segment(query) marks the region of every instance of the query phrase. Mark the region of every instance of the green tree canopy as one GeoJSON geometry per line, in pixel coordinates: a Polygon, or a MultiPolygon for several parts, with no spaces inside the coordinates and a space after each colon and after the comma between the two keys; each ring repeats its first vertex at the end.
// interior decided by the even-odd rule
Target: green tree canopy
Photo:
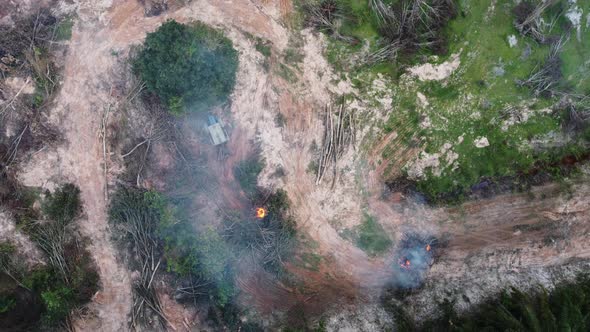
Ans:
{"type": "Polygon", "coordinates": [[[169,108],[173,113],[180,113],[186,110],[195,111],[200,111],[225,101],[234,88],[238,59],[237,52],[233,47],[232,42],[219,31],[200,23],[189,25],[181,24],[173,20],[168,20],[154,32],[148,34],[144,44],[133,64],[134,70],[145,83],[148,90],[156,94],[169,108]]]}

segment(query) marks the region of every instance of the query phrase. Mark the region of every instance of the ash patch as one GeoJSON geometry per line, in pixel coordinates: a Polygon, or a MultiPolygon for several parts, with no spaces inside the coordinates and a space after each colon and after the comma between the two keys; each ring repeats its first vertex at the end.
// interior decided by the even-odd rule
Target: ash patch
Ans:
{"type": "Polygon", "coordinates": [[[423,284],[424,277],[434,262],[438,247],[438,241],[435,237],[422,235],[415,233],[406,233],[401,241],[394,257],[394,265],[395,277],[392,285],[397,288],[417,288],[423,284]]]}
{"type": "Polygon", "coordinates": [[[168,0],[140,0],[140,2],[143,6],[144,8],[145,16],[148,17],[158,16],[168,10],[168,0]]]}

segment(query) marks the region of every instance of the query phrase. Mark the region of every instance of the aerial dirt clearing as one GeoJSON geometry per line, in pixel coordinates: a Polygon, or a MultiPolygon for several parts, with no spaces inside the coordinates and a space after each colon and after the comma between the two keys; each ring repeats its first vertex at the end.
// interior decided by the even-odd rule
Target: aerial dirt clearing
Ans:
{"type": "MultiPolygon", "coordinates": [[[[1,39],[0,136],[0,284],[6,282],[6,311],[0,310],[0,320],[17,330],[22,324],[23,293],[42,309],[27,327],[97,331],[339,330],[366,331],[426,329],[446,312],[441,303],[448,303],[456,314],[473,314],[510,287],[534,297],[540,289],[553,290],[576,281],[590,266],[590,194],[588,158],[588,82],[581,78],[568,86],[560,80],[537,94],[512,78],[536,73],[513,68],[509,58],[551,62],[555,49],[538,42],[525,58],[525,41],[544,33],[541,16],[518,22],[524,9],[506,0],[484,6],[444,0],[418,0],[411,6],[426,6],[446,18],[428,15],[395,33],[383,26],[405,14],[403,7],[376,0],[357,6],[348,1],[186,0],[129,0],[16,2],[0,0],[0,20],[6,36],[18,34],[19,19],[33,27],[22,43],[15,37],[1,39]],[[66,182],[79,189],[79,207],[59,245],[47,250],[36,229],[62,220],[52,215],[49,202],[66,182]],[[500,46],[496,58],[484,53],[459,33],[480,15],[519,37],[519,43],[500,46]],[[63,289],[26,276],[65,266],[73,272],[75,259],[91,262],[97,277],[63,278],[63,289]],[[68,257],[70,243],[87,256],[68,257]],[[52,298],[60,299],[61,310],[50,311],[52,298]],[[24,257],[25,266],[17,266],[14,257],[24,257]],[[479,64],[491,72],[476,72],[479,64]],[[516,23],[529,24],[520,31],[516,23]],[[441,37],[444,26],[450,35],[441,37]]],[[[576,34],[559,47],[560,61],[588,66],[575,55],[576,34]]],[[[561,0],[571,13],[588,13],[590,6],[561,0]]],[[[466,36],[489,44],[496,41],[494,33],[466,36]]],[[[574,80],[575,73],[548,76],[543,79],[574,80]]],[[[590,32],[582,23],[574,31],[583,40],[590,32]]],[[[564,23],[551,32],[570,33],[564,23]]],[[[554,12],[539,6],[545,16],[554,12]]]]}

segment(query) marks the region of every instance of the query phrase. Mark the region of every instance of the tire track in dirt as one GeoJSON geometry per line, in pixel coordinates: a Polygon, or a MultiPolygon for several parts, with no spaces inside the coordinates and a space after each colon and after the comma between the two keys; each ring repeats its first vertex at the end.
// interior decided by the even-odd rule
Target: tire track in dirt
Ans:
{"type": "Polygon", "coordinates": [[[117,257],[117,252],[111,240],[106,209],[107,205],[104,192],[105,184],[102,141],[99,135],[103,113],[111,101],[108,75],[114,63],[112,59],[105,56],[108,46],[104,35],[93,26],[86,24],[77,24],[71,42],[66,62],[63,85],[57,100],[56,111],[61,115],[63,132],[68,144],[60,149],[61,170],[80,187],[86,217],[80,221],[81,232],[90,239],[89,250],[97,264],[100,280],[101,289],[94,297],[89,307],[97,315],[97,319],[79,320],[75,324],[78,330],[120,331],[127,329],[127,315],[131,306],[131,289],[129,272],[117,257]]]}

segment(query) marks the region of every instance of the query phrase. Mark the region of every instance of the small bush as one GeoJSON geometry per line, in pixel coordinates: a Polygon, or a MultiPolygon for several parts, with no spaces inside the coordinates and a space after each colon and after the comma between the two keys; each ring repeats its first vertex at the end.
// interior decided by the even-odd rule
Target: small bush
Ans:
{"type": "Polygon", "coordinates": [[[256,193],[257,187],[257,179],[260,173],[264,167],[264,162],[256,155],[239,163],[239,165],[235,167],[234,171],[234,175],[236,179],[245,193],[251,195],[256,193]]]}
{"type": "Polygon", "coordinates": [[[55,289],[42,292],[41,296],[45,305],[46,309],[44,316],[47,324],[51,325],[56,324],[66,319],[69,314],[72,307],[73,297],[73,290],[67,287],[60,287],[55,289]]]}
{"type": "Polygon", "coordinates": [[[163,103],[174,113],[178,113],[188,110],[200,111],[225,101],[234,88],[238,61],[237,53],[233,47],[231,41],[220,32],[200,23],[188,26],[169,19],[153,33],[149,33],[141,50],[133,63],[134,70],[146,84],[147,89],[158,96],[163,103]]]}
{"type": "Polygon", "coordinates": [[[266,57],[270,57],[272,53],[272,49],[270,43],[270,42],[262,40],[261,38],[257,38],[256,40],[255,49],[259,52],[266,57]]]}
{"type": "Polygon", "coordinates": [[[58,222],[66,224],[75,219],[79,214],[81,210],[81,206],[80,191],[78,187],[73,184],[66,184],[58,188],[54,193],[46,192],[46,198],[43,205],[43,212],[48,219],[58,222]]]}

